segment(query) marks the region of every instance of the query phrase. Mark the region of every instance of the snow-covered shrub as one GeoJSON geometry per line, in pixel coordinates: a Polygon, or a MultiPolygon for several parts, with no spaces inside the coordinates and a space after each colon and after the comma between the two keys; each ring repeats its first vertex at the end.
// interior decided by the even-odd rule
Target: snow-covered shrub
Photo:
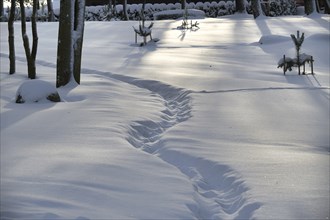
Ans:
{"type": "Polygon", "coordinates": [[[115,9],[116,13],[122,13],[123,11],[123,5],[121,4],[119,4],[115,6],[115,9]]]}
{"type": "Polygon", "coordinates": [[[292,15],[298,14],[297,13],[297,9],[296,2],[293,0],[274,0],[270,3],[268,15],[271,16],[292,15]]]}
{"type": "Polygon", "coordinates": [[[218,7],[218,3],[216,1],[212,1],[210,4],[211,7],[218,7]]]}
{"type": "Polygon", "coordinates": [[[176,8],[174,4],[172,3],[170,3],[167,5],[167,9],[170,10],[175,10],[176,8]]]}
{"type": "Polygon", "coordinates": [[[85,13],[85,20],[90,21],[102,21],[111,20],[114,16],[113,11],[111,11],[111,7],[110,9],[108,5],[104,5],[106,6],[91,6],[86,8],[85,13]]]}
{"type": "Polygon", "coordinates": [[[189,9],[194,9],[195,7],[195,3],[193,2],[189,2],[191,3],[186,3],[186,8],[189,9]]]}
{"type": "Polygon", "coordinates": [[[209,10],[210,8],[211,3],[209,2],[204,2],[203,6],[203,10],[209,10]]]}
{"type": "Polygon", "coordinates": [[[175,3],[174,6],[175,4],[175,9],[181,9],[181,3],[175,3]]]}
{"type": "MultiPolygon", "coordinates": [[[[180,9],[175,9],[177,10],[167,10],[155,13],[154,14],[154,19],[157,20],[161,20],[176,19],[180,18],[184,16],[184,10],[180,9]]],[[[190,19],[199,18],[204,18],[205,16],[205,12],[200,10],[192,9],[188,9],[187,11],[189,20],[190,19]]]]}
{"type": "Polygon", "coordinates": [[[167,10],[167,5],[165,3],[161,3],[160,6],[160,11],[167,10]]]}
{"type": "Polygon", "coordinates": [[[222,1],[221,0],[218,4],[218,16],[228,15],[227,14],[226,2],[222,1]]]}
{"type": "Polygon", "coordinates": [[[127,6],[127,13],[129,20],[139,20],[140,18],[140,14],[142,7],[142,5],[135,4],[131,4],[127,6]]]}
{"type": "Polygon", "coordinates": [[[59,102],[62,100],[61,99],[54,85],[48,82],[41,80],[36,79],[32,80],[29,80],[22,83],[19,87],[16,93],[16,97],[15,102],[18,103],[29,103],[45,101],[59,102]]]}
{"type": "Polygon", "coordinates": [[[227,9],[227,14],[234,14],[236,9],[235,10],[235,5],[233,1],[228,1],[225,3],[226,11],[227,9]]]}
{"type": "Polygon", "coordinates": [[[204,9],[204,4],[201,2],[197,2],[195,5],[195,9],[202,10],[204,9]]]}

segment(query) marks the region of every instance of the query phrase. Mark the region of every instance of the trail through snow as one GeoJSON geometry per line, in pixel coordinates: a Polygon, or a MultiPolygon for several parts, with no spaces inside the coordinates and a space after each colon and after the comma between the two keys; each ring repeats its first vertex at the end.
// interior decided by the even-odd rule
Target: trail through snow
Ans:
{"type": "Polygon", "coordinates": [[[165,109],[161,111],[159,120],[138,120],[134,121],[129,125],[126,139],[132,146],[150,154],[157,156],[166,162],[174,166],[190,180],[194,190],[194,198],[197,205],[189,205],[189,209],[194,213],[197,219],[239,219],[253,216],[254,211],[261,207],[261,203],[257,202],[249,202],[249,198],[245,194],[249,189],[245,186],[244,181],[238,177],[238,173],[228,166],[215,162],[201,158],[196,158],[190,155],[163,148],[163,144],[166,140],[162,138],[164,133],[176,125],[187,120],[191,117],[192,103],[191,91],[169,85],[153,80],[146,80],[110,73],[106,73],[95,70],[82,69],[84,73],[95,73],[128,83],[147,90],[160,97],[165,109]]]}

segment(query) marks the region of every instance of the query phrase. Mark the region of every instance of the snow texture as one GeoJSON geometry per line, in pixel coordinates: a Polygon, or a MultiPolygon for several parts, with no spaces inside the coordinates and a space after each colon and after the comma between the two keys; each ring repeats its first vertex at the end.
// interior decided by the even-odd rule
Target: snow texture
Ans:
{"type": "MultiPolygon", "coordinates": [[[[252,15],[242,14],[213,19],[209,18],[199,20],[200,29],[193,31],[176,29],[182,21],[166,20],[154,21],[153,36],[159,38],[159,42],[150,42],[143,48],[134,43],[134,32],[131,27],[138,25],[137,21],[86,22],[85,27],[81,82],[79,86],[73,83],[57,89],[63,101],[55,104],[47,102],[19,105],[13,100],[19,86],[27,83],[26,62],[19,35],[20,25],[15,23],[17,71],[14,75],[7,75],[8,59],[7,24],[1,23],[0,47],[1,119],[1,187],[1,219],[227,219],[329,219],[329,68],[329,15],[297,16],[253,19],[252,15]],[[277,67],[277,60],[285,55],[295,57],[295,48],[289,36],[298,30],[306,36],[300,52],[312,55],[315,61],[314,74],[298,75],[296,68],[285,76],[277,67]]],[[[39,35],[39,48],[37,62],[37,79],[55,85],[58,23],[40,23],[38,27],[39,35]]],[[[43,89],[37,80],[37,85],[40,93],[43,89]]],[[[34,88],[28,86],[27,90],[33,92],[34,88]]]]}

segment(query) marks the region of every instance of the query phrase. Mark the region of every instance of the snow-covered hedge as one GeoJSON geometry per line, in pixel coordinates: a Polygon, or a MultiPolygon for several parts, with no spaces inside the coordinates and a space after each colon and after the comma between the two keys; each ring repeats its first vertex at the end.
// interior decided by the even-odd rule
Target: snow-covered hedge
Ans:
{"type": "MultiPolygon", "coordinates": [[[[187,9],[195,9],[204,11],[206,17],[216,17],[233,14],[235,11],[235,1],[217,0],[218,1],[200,2],[195,3],[191,2],[186,4],[187,9]]],[[[121,20],[124,18],[123,5],[119,4],[112,8],[107,5],[101,6],[92,6],[86,7],[86,12],[85,16],[87,21],[98,21],[117,20],[121,20]]],[[[297,13],[297,8],[294,0],[270,0],[269,3],[263,3],[263,7],[268,16],[292,15],[297,13]]],[[[171,3],[167,4],[163,3],[159,4],[151,4],[149,3],[145,5],[145,20],[154,20],[155,12],[158,17],[160,11],[181,9],[181,3],[171,3]]],[[[142,7],[142,4],[127,4],[127,13],[129,20],[139,20],[142,7]]],[[[47,16],[47,8],[44,4],[38,12],[38,16],[39,20],[46,20],[47,16]]],[[[248,12],[252,14],[251,5],[251,0],[246,2],[248,12]]],[[[32,10],[31,6],[26,8],[27,19],[31,14],[32,10]]],[[[4,9],[4,21],[8,16],[9,8],[4,9]]],[[[17,9],[17,21],[20,17],[20,13],[17,9]]],[[[55,14],[58,16],[60,10],[55,10],[55,14]]],[[[169,19],[173,19],[170,16],[169,19]]]]}
{"type": "Polygon", "coordinates": [[[270,7],[268,16],[275,16],[288,15],[297,14],[297,10],[296,1],[294,0],[272,0],[270,4],[270,7]]]}
{"type": "MultiPolygon", "coordinates": [[[[175,9],[173,10],[168,10],[157,12],[153,14],[155,20],[160,20],[177,19],[184,16],[184,10],[180,9],[175,9]]],[[[205,17],[205,13],[203,11],[195,9],[189,9],[187,10],[188,18],[190,19],[203,18],[205,17]]]]}
{"type": "MultiPolygon", "coordinates": [[[[270,0],[267,2],[265,1],[261,3],[263,10],[267,16],[276,17],[274,16],[291,15],[296,15],[297,13],[297,8],[296,1],[294,0],[270,0]]],[[[251,14],[252,14],[251,1],[247,2],[247,12],[251,14]]]]}

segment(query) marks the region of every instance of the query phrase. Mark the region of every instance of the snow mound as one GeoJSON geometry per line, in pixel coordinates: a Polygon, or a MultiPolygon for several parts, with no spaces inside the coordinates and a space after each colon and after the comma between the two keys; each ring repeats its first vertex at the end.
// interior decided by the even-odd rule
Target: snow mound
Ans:
{"type": "Polygon", "coordinates": [[[55,86],[48,82],[42,80],[38,80],[37,79],[33,80],[29,80],[22,83],[18,89],[16,93],[16,103],[22,103],[29,102],[27,103],[44,101],[48,100],[54,102],[60,102],[61,100],[59,95],[55,87],[55,86]]]}
{"type": "Polygon", "coordinates": [[[272,44],[279,43],[283,42],[288,41],[291,39],[288,35],[288,37],[279,35],[264,35],[266,36],[262,36],[258,42],[261,44],[272,44]]]}

